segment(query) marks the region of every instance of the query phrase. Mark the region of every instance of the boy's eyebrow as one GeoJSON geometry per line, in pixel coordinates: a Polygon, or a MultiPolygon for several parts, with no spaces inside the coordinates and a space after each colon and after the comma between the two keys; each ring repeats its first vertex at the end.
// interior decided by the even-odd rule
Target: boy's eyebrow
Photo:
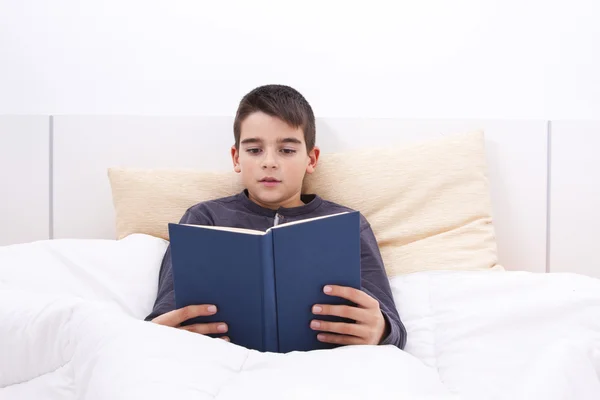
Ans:
{"type": "Polygon", "coordinates": [[[290,137],[286,138],[280,139],[278,139],[277,142],[282,143],[289,143],[298,144],[302,144],[302,141],[296,138],[290,137]]]}
{"type": "MultiPolygon", "coordinates": [[[[282,138],[277,140],[278,143],[285,143],[302,144],[302,141],[296,138],[292,137],[288,137],[286,138],[282,138]]],[[[242,140],[240,143],[243,144],[250,144],[263,143],[263,140],[259,138],[247,138],[242,140]]]]}
{"type": "Polygon", "coordinates": [[[247,144],[258,143],[262,143],[263,141],[262,139],[258,138],[246,138],[248,139],[243,139],[241,142],[241,144],[247,144]]]}

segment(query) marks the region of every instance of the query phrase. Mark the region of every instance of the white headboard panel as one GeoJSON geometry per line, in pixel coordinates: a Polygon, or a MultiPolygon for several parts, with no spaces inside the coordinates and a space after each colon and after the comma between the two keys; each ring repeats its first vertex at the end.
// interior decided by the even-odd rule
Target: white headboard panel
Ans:
{"type": "Polygon", "coordinates": [[[549,237],[551,248],[549,261],[552,272],[573,272],[600,277],[600,258],[599,254],[600,226],[600,121],[553,121],[551,125],[551,138],[552,148],[550,164],[552,177],[551,187],[551,199],[549,237]]]}
{"type": "MultiPolygon", "coordinates": [[[[216,170],[226,170],[232,167],[227,150],[233,142],[232,124],[234,118],[226,117],[87,116],[56,116],[54,120],[54,238],[114,238],[114,215],[106,169],[112,166],[122,166],[152,168],[194,168],[216,170]]],[[[547,121],[443,120],[353,119],[317,119],[317,143],[325,153],[360,147],[419,140],[480,129],[485,130],[495,222],[501,262],[506,268],[542,272],[546,270],[547,166],[547,121]]]]}
{"type": "Polygon", "coordinates": [[[50,232],[50,206],[49,202],[50,184],[50,128],[49,116],[0,116],[0,246],[4,245],[48,239],[50,232]]]}

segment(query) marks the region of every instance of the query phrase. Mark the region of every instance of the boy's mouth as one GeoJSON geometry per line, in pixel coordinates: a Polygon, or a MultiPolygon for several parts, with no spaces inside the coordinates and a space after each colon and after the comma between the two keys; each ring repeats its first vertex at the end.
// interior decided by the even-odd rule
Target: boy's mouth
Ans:
{"type": "Polygon", "coordinates": [[[264,177],[266,178],[262,178],[259,182],[261,183],[265,186],[270,187],[275,186],[281,182],[282,181],[275,179],[277,178],[269,177],[264,177]]]}

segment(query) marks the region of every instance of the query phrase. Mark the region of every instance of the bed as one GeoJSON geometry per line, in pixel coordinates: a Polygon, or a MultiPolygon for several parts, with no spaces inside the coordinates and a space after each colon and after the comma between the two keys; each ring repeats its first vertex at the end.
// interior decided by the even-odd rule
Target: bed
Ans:
{"type": "MultiPolygon", "coordinates": [[[[226,342],[142,321],[154,304],[159,266],[168,242],[161,234],[119,223],[124,217],[108,168],[179,168],[228,170],[228,160],[210,152],[198,152],[204,146],[228,146],[231,118],[201,117],[79,116],[0,117],[4,145],[17,143],[20,156],[10,151],[13,174],[27,174],[28,188],[18,188],[18,177],[2,177],[16,186],[4,199],[0,256],[0,399],[104,399],[157,398],[263,399],[314,398],[374,399],[379,398],[481,399],[600,399],[600,284],[589,265],[575,265],[569,270],[551,260],[561,254],[560,243],[550,252],[549,141],[547,121],[415,121],[367,119],[320,119],[317,137],[325,153],[362,149],[374,143],[390,146],[428,139],[433,142],[456,133],[481,129],[485,136],[486,175],[471,175],[489,181],[490,211],[496,249],[492,269],[488,256],[476,258],[480,265],[438,267],[448,262],[431,247],[423,265],[406,253],[384,250],[387,259],[401,256],[413,270],[393,266],[389,274],[396,305],[409,334],[405,351],[391,346],[345,347],[334,350],[283,354],[259,353],[226,342]],[[30,141],[8,140],[11,132],[30,141]]],[[[406,226],[400,223],[381,226],[383,248],[393,239],[391,226],[406,226]]],[[[388,219],[367,208],[376,224],[388,219]]],[[[477,236],[469,247],[487,244],[477,236]]],[[[416,156],[410,164],[429,163],[416,156]]]]}

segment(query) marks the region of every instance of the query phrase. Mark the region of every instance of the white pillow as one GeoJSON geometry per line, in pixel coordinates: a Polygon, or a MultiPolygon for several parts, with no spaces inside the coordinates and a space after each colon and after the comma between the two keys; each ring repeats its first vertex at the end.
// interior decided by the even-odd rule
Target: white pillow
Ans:
{"type": "Polygon", "coordinates": [[[135,318],[143,319],[151,312],[156,296],[159,269],[168,244],[165,240],[142,234],[133,234],[122,240],[68,239],[57,239],[0,247],[0,290],[15,290],[32,292],[42,294],[77,297],[82,299],[107,303],[135,318]]]}

